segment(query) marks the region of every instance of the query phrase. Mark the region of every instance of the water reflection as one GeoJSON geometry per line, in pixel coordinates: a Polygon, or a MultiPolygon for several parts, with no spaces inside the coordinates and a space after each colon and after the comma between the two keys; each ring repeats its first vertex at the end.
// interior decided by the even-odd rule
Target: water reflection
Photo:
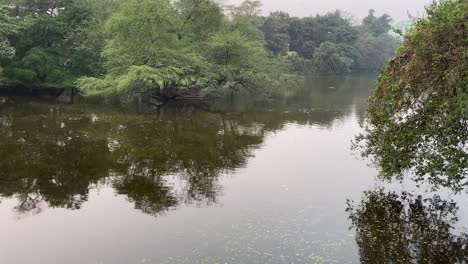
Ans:
{"type": "Polygon", "coordinates": [[[0,107],[0,210],[5,223],[1,232],[8,238],[0,247],[0,263],[139,263],[143,259],[150,263],[212,263],[229,261],[235,263],[342,263],[358,261],[358,247],[363,263],[439,263],[466,262],[467,237],[457,229],[457,213],[463,215],[455,203],[436,196],[428,199],[408,193],[390,193],[380,189],[366,192],[360,205],[349,205],[348,216],[343,210],[346,197],[358,199],[363,191],[374,185],[375,171],[350,155],[349,144],[365,115],[367,97],[376,80],[369,76],[340,78],[329,77],[311,79],[303,90],[289,91],[271,106],[239,95],[213,105],[171,104],[156,108],[124,109],[85,104],[57,105],[7,99],[0,107]],[[20,218],[40,214],[21,222],[9,217],[12,209],[20,218]],[[357,247],[347,221],[349,215],[356,230],[357,247]],[[32,254],[23,254],[25,247],[32,254]],[[45,210],[49,208],[69,210],[45,210]]]}
{"type": "Polygon", "coordinates": [[[333,124],[333,121],[341,119],[352,113],[356,114],[360,121],[364,118],[367,107],[367,100],[370,92],[373,88],[375,84],[375,76],[371,75],[364,75],[362,76],[329,76],[313,77],[306,79],[306,84],[302,89],[286,90],[285,93],[275,100],[273,105],[253,100],[250,95],[242,95],[231,98],[227,96],[215,104],[210,106],[210,110],[215,110],[227,112],[256,112],[260,110],[274,111],[279,113],[290,112],[308,112],[311,116],[306,120],[302,120],[302,123],[307,123],[307,121],[329,127],[333,124]]]}
{"type": "Polygon", "coordinates": [[[156,214],[175,206],[181,201],[185,202],[198,201],[215,202],[217,194],[221,189],[217,184],[217,178],[222,172],[232,170],[243,166],[250,155],[250,151],[262,142],[263,131],[253,123],[242,125],[238,122],[236,117],[228,117],[207,113],[179,113],[162,117],[72,113],[53,107],[44,109],[29,109],[36,114],[23,116],[3,115],[0,133],[0,159],[0,193],[5,197],[16,195],[20,203],[17,210],[23,212],[37,209],[37,203],[46,202],[49,206],[77,209],[87,200],[88,190],[94,185],[103,184],[106,177],[113,176],[107,183],[113,186],[119,193],[127,195],[137,208],[147,213],[156,214]]]}
{"type": "Polygon", "coordinates": [[[363,200],[357,206],[349,201],[347,211],[352,222],[352,228],[356,230],[356,239],[359,249],[361,263],[466,263],[468,259],[468,233],[454,231],[458,220],[457,214],[458,208],[457,203],[452,200],[445,200],[437,195],[426,198],[405,192],[388,192],[383,189],[365,191],[363,200]]]}
{"type": "Polygon", "coordinates": [[[21,214],[39,214],[45,206],[72,209],[80,209],[87,200],[90,189],[103,185],[112,186],[118,194],[125,195],[139,210],[152,215],[159,215],[182,204],[193,203],[208,205],[216,203],[223,188],[219,183],[219,176],[243,167],[253,154],[253,150],[261,146],[266,135],[270,132],[281,130],[288,123],[315,125],[331,128],[333,123],[354,111],[355,100],[368,92],[368,85],[356,90],[361,83],[339,82],[330,76],[292,95],[285,96],[283,100],[268,108],[257,106],[257,110],[249,109],[249,100],[226,105],[220,104],[202,109],[192,104],[175,104],[153,109],[150,114],[132,114],[96,106],[82,105],[64,106],[30,102],[5,102],[0,113],[0,193],[2,197],[16,197],[18,201],[15,210],[21,214]]]}

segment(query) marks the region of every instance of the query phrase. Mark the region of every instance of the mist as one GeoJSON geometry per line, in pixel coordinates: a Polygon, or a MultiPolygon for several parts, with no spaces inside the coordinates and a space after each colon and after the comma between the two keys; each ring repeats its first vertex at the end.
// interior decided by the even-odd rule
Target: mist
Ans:
{"type": "MultiPolygon", "coordinates": [[[[434,1],[430,0],[351,0],[329,0],[325,1],[321,0],[260,0],[263,3],[262,12],[266,15],[271,12],[279,10],[287,12],[294,16],[302,17],[307,16],[326,13],[338,9],[350,14],[359,19],[365,17],[368,13],[368,9],[375,9],[377,14],[387,13],[393,17],[395,21],[405,20],[409,19],[409,14],[413,17],[422,17],[425,13],[425,7],[434,1]]],[[[243,0],[224,0],[228,3],[237,4],[243,2],[243,0]]]]}

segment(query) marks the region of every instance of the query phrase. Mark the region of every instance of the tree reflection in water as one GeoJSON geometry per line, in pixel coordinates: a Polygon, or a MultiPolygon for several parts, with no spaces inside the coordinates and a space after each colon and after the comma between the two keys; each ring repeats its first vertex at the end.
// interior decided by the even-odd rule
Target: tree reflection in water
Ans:
{"type": "Polygon", "coordinates": [[[381,189],[364,192],[364,200],[357,206],[349,201],[347,211],[352,222],[352,226],[356,231],[356,241],[359,247],[361,263],[468,263],[468,234],[464,233],[455,234],[454,230],[458,220],[457,216],[458,206],[454,201],[447,201],[436,195],[429,198],[425,198],[404,192],[387,192],[381,189]]]}
{"type": "Polygon", "coordinates": [[[279,130],[289,123],[308,124],[330,127],[334,121],[348,115],[351,102],[345,101],[347,108],[340,111],[331,111],[326,106],[313,111],[256,111],[242,112],[204,111],[187,105],[162,107],[150,115],[121,113],[114,109],[108,110],[102,108],[94,109],[90,106],[53,106],[35,103],[15,104],[0,111],[0,197],[16,197],[18,201],[17,211],[23,214],[40,213],[42,208],[46,206],[79,210],[88,199],[89,190],[101,185],[111,186],[119,194],[124,195],[141,211],[156,216],[180,205],[194,203],[206,205],[216,203],[222,190],[219,180],[219,176],[245,166],[253,150],[261,146],[266,133],[279,130]]]}
{"type": "Polygon", "coordinates": [[[79,209],[88,198],[89,188],[105,182],[115,188],[116,192],[127,196],[137,208],[148,214],[156,215],[176,206],[181,202],[186,203],[197,202],[214,203],[221,188],[217,182],[219,174],[242,167],[250,155],[252,149],[263,142],[263,129],[259,128],[253,123],[242,125],[235,116],[223,116],[206,112],[194,113],[168,113],[164,116],[151,117],[140,115],[108,114],[99,115],[68,112],[61,108],[33,109],[35,110],[33,115],[3,115],[0,130],[0,194],[4,197],[17,196],[19,203],[17,210],[23,213],[35,210],[39,213],[38,204],[44,202],[53,207],[61,207],[71,209],[79,209]]]}

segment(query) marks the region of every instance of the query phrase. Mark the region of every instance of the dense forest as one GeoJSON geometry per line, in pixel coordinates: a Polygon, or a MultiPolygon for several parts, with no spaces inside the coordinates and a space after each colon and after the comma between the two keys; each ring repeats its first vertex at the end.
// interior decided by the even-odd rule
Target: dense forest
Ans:
{"type": "Polygon", "coordinates": [[[44,0],[34,1],[12,0],[0,0],[0,83],[33,87],[79,88],[86,95],[154,91],[167,96],[181,90],[208,93],[225,89],[244,89],[267,95],[273,90],[292,85],[299,80],[303,73],[325,74],[376,71],[393,55],[398,40],[389,34],[392,20],[388,15],[376,16],[373,10],[359,24],[339,11],[322,15],[300,18],[281,12],[272,13],[266,17],[260,15],[260,1],[246,1],[237,6],[224,6],[213,0],[44,0]]]}

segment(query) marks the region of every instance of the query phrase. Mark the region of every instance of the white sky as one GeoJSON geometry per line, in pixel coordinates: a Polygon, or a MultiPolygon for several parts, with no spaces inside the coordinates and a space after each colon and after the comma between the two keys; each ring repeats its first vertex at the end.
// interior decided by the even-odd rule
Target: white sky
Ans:
{"type": "MultiPolygon", "coordinates": [[[[369,9],[375,9],[377,15],[385,13],[389,14],[393,17],[395,21],[399,21],[408,19],[408,12],[415,17],[420,17],[424,15],[424,6],[429,4],[434,0],[260,0],[263,4],[262,10],[264,14],[278,10],[285,11],[294,16],[307,16],[314,15],[318,13],[322,14],[331,11],[338,9],[342,10],[358,18],[362,18],[366,16],[369,9]]],[[[231,3],[239,3],[244,0],[224,0],[224,2],[231,3]]]]}

